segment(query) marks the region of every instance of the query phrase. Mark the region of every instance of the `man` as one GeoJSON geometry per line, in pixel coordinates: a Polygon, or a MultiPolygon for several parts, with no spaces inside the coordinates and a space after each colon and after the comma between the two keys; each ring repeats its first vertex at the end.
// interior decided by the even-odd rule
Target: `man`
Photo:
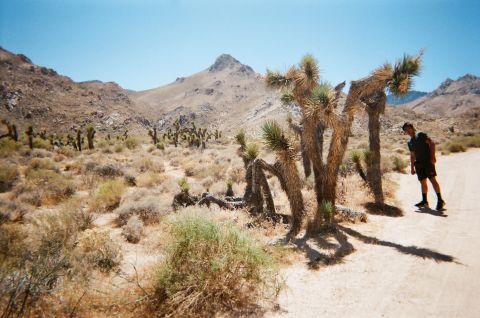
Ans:
{"type": "Polygon", "coordinates": [[[411,174],[413,175],[416,173],[421,185],[422,197],[422,201],[414,205],[420,208],[429,206],[427,198],[428,187],[427,182],[427,178],[429,179],[437,195],[438,200],[436,208],[438,211],[443,210],[445,203],[442,198],[439,184],[436,179],[436,174],[435,165],[436,161],[435,152],[435,143],[423,132],[416,133],[413,123],[406,122],[402,127],[404,132],[412,138],[408,142],[408,146],[410,151],[411,167],[411,174]]]}

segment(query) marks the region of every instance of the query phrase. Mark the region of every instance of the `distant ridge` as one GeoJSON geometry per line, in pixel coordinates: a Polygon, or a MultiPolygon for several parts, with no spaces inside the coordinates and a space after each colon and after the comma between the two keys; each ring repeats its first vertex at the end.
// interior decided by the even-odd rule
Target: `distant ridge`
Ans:
{"type": "Polygon", "coordinates": [[[471,74],[467,74],[455,80],[448,78],[440,84],[438,88],[424,96],[406,104],[405,107],[421,113],[429,113],[444,116],[455,116],[480,107],[480,77],[471,74]]]}
{"type": "Polygon", "coordinates": [[[405,96],[397,97],[393,95],[389,94],[387,97],[387,104],[394,105],[400,105],[405,104],[411,102],[428,94],[429,93],[418,91],[413,90],[413,91],[408,92],[405,96]]]}

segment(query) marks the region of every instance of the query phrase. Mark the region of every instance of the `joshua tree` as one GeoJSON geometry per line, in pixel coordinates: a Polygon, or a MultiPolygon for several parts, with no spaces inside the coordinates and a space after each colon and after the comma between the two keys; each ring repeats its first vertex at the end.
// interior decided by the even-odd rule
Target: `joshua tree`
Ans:
{"type": "Polygon", "coordinates": [[[15,141],[16,143],[18,140],[18,132],[15,124],[11,124],[9,121],[4,119],[4,120],[1,121],[3,124],[7,126],[8,133],[0,136],[0,140],[2,138],[8,137],[15,141]]]}
{"type": "Polygon", "coordinates": [[[88,145],[89,149],[94,149],[94,137],[96,132],[94,128],[94,127],[91,126],[87,128],[87,137],[88,145]]]}
{"type": "Polygon", "coordinates": [[[301,228],[305,209],[304,207],[303,196],[301,192],[302,184],[295,162],[296,156],[295,152],[292,147],[290,141],[285,137],[284,133],[276,121],[267,121],[262,127],[264,143],[275,153],[277,158],[274,164],[272,165],[259,158],[255,159],[253,163],[255,172],[260,169],[269,171],[279,179],[282,189],[286,192],[290,205],[292,216],[292,225],[288,236],[293,237],[297,235],[301,228]]]}
{"type": "Polygon", "coordinates": [[[394,96],[401,96],[407,94],[413,83],[412,77],[419,75],[421,66],[421,59],[423,52],[421,51],[417,56],[413,57],[408,55],[404,55],[403,59],[398,60],[393,67],[391,64],[385,64],[374,72],[384,80],[378,81],[376,89],[374,89],[371,95],[361,99],[367,105],[366,109],[369,120],[368,124],[369,130],[369,147],[371,154],[371,160],[367,166],[367,181],[374,195],[376,205],[383,209],[384,203],[384,199],[380,165],[381,161],[380,146],[380,115],[384,113],[386,102],[386,98],[385,89],[388,89],[394,96]]]}
{"type": "Polygon", "coordinates": [[[77,137],[76,146],[78,147],[76,147],[78,151],[82,151],[82,143],[83,139],[81,134],[82,134],[80,129],[78,129],[77,132],[77,137]]]}
{"type": "Polygon", "coordinates": [[[235,137],[239,147],[237,154],[242,158],[246,172],[245,176],[246,186],[243,198],[246,205],[250,207],[250,212],[255,215],[263,212],[263,205],[266,204],[266,210],[271,213],[275,213],[273,198],[268,182],[263,170],[255,168],[254,164],[253,164],[258,155],[258,148],[256,144],[252,143],[247,144],[244,130],[240,130],[235,137]]]}
{"type": "Polygon", "coordinates": [[[33,128],[34,127],[30,126],[27,128],[26,135],[27,135],[30,149],[33,149],[33,139],[34,133],[33,128]]]}
{"type": "Polygon", "coordinates": [[[155,127],[151,130],[149,130],[149,135],[152,139],[153,144],[156,145],[158,141],[157,136],[157,128],[155,127]]]}
{"type": "MultiPolygon", "coordinates": [[[[355,113],[367,107],[363,101],[377,91],[379,87],[385,87],[391,78],[387,76],[388,64],[381,67],[368,76],[359,80],[352,81],[342,111],[336,111],[345,82],[339,84],[333,88],[328,84],[321,82],[316,60],[312,56],[306,55],[297,66],[291,67],[286,74],[271,71],[267,71],[266,83],[270,87],[283,89],[282,102],[287,103],[295,103],[300,107],[303,115],[302,134],[305,151],[313,167],[317,205],[317,214],[316,223],[321,223],[323,218],[319,210],[320,205],[324,202],[330,202],[334,205],[336,198],[336,185],[340,167],[348,142],[355,113]],[[332,133],[326,163],[323,159],[324,133],[326,129],[331,129],[332,133]]],[[[390,66],[390,75],[394,72],[390,66]]]]}

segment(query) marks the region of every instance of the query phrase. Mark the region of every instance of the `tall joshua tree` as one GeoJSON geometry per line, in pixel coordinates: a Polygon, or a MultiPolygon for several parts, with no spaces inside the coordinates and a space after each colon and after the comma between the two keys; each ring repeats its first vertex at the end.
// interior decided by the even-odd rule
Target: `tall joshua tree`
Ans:
{"type": "Polygon", "coordinates": [[[383,208],[384,204],[384,198],[382,186],[382,179],[380,165],[381,161],[380,144],[380,115],[384,113],[386,102],[386,98],[385,89],[388,89],[394,96],[401,96],[406,94],[411,88],[413,84],[412,76],[419,76],[421,65],[421,58],[423,53],[421,50],[418,55],[414,57],[406,55],[392,66],[391,64],[385,64],[374,72],[378,78],[384,79],[377,82],[377,86],[372,93],[361,100],[367,105],[366,109],[369,119],[368,123],[369,133],[369,148],[371,155],[371,159],[367,167],[367,181],[374,195],[375,203],[378,207],[383,208]]]}
{"type": "Polygon", "coordinates": [[[317,204],[317,216],[315,222],[320,223],[323,217],[318,208],[324,202],[330,202],[334,205],[336,198],[336,186],[340,165],[345,153],[349,138],[354,117],[356,112],[367,107],[363,101],[377,91],[379,87],[385,87],[389,79],[386,75],[387,65],[375,71],[367,77],[358,80],[352,81],[342,110],[334,111],[338,106],[345,81],[334,87],[321,81],[316,60],[310,55],[306,55],[299,64],[290,68],[285,74],[268,70],[266,78],[266,86],[282,89],[282,101],[286,103],[295,103],[301,108],[303,119],[302,135],[306,154],[312,165],[314,175],[317,204]],[[323,158],[324,142],[324,134],[326,129],[331,129],[332,133],[326,163],[323,158]]]}
{"type": "Polygon", "coordinates": [[[270,172],[279,179],[282,189],[286,192],[289,202],[292,215],[292,225],[289,233],[289,237],[293,237],[297,235],[301,228],[305,210],[302,192],[301,194],[302,183],[296,165],[296,154],[289,139],[285,137],[284,133],[276,121],[267,121],[262,127],[264,143],[276,154],[276,160],[274,164],[269,164],[263,160],[258,158],[253,161],[254,173],[260,170],[265,170],[270,172]]]}
{"type": "Polygon", "coordinates": [[[87,128],[87,135],[88,147],[90,150],[94,149],[94,137],[96,132],[93,126],[91,126],[87,128]]]}

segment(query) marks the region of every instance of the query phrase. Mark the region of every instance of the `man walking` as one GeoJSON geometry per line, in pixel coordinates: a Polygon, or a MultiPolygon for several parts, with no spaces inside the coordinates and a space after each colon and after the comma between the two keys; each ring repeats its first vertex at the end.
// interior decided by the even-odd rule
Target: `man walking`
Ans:
{"type": "Polygon", "coordinates": [[[435,165],[436,161],[435,152],[435,145],[431,139],[423,132],[416,133],[413,124],[407,122],[402,126],[403,132],[412,138],[408,141],[408,146],[410,151],[411,167],[411,174],[413,175],[416,173],[421,185],[422,197],[422,201],[414,205],[420,208],[425,207],[429,207],[427,196],[428,189],[427,178],[429,179],[437,195],[438,199],[436,209],[438,211],[443,210],[445,203],[442,198],[439,184],[436,179],[436,174],[435,165]]]}

